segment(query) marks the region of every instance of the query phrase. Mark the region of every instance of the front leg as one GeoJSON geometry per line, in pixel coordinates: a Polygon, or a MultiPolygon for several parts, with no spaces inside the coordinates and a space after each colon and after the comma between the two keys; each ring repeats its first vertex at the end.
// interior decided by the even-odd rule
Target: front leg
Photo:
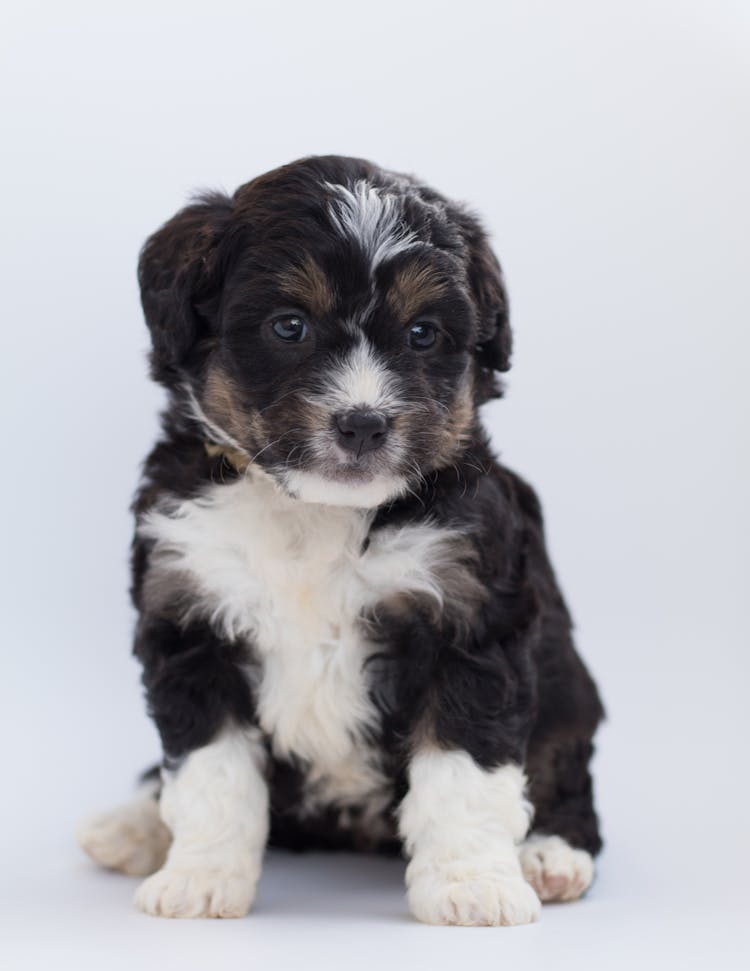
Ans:
{"type": "Polygon", "coordinates": [[[516,925],[537,920],[540,910],[539,899],[522,875],[516,846],[525,836],[529,822],[529,808],[524,798],[525,779],[520,766],[511,763],[488,769],[481,768],[466,751],[433,747],[422,748],[411,760],[408,774],[409,790],[400,807],[400,831],[410,857],[406,876],[409,905],[416,919],[433,924],[488,925],[516,925]]]}
{"type": "Polygon", "coordinates": [[[407,896],[414,917],[431,924],[514,925],[537,920],[541,902],[523,876],[517,850],[527,832],[532,809],[525,797],[524,759],[536,705],[536,679],[532,651],[537,628],[536,602],[526,589],[512,561],[506,578],[485,578],[472,588],[470,574],[453,600],[445,598],[438,615],[411,616],[404,611],[388,617],[398,671],[393,679],[397,689],[392,703],[395,744],[406,745],[407,792],[399,809],[399,831],[411,860],[407,869],[407,896]],[[478,587],[480,592],[473,604],[465,592],[478,587]]]}
{"type": "Polygon", "coordinates": [[[211,743],[190,753],[177,770],[165,772],[160,806],[162,819],[172,832],[173,840],[164,866],[139,887],[135,899],[137,906],[149,914],[168,917],[242,917],[248,912],[253,901],[268,832],[268,790],[264,775],[265,753],[256,729],[227,728],[211,743]]]}
{"type": "Polygon", "coordinates": [[[140,618],[134,649],[144,666],[143,679],[150,711],[160,732],[165,759],[160,807],[161,817],[173,836],[165,865],[143,883],[136,893],[136,905],[149,914],[171,917],[240,917],[247,913],[253,901],[269,827],[269,798],[265,774],[267,754],[258,728],[254,726],[254,707],[246,671],[246,648],[219,637],[206,622],[196,621],[187,625],[147,615],[140,618]]]}

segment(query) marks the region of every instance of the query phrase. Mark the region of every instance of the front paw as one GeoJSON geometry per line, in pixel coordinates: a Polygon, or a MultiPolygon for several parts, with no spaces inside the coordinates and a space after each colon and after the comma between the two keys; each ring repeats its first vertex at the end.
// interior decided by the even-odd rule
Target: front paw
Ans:
{"type": "Polygon", "coordinates": [[[135,896],[135,903],[138,908],[151,915],[176,918],[236,918],[245,916],[249,911],[255,895],[256,880],[248,877],[245,873],[198,866],[191,868],[172,866],[168,865],[140,884],[135,896]]]}
{"type": "Polygon", "coordinates": [[[449,867],[435,867],[423,869],[408,881],[408,899],[411,912],[417,919],[426,923],[471,926],[509,926],[529,923],[538,919],[540,912],[540,902],[534,891],[520,874],[510,873],[477,872],[473,868],[462,874],[460,864],[449,867]]]}

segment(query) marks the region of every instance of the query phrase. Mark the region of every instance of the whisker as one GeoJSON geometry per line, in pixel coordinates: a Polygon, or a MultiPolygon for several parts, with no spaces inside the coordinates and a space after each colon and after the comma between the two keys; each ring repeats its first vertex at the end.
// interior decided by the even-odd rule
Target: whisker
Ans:
{"type": "Polygon", "coordinates": [[[285,432],[276,439],[268,443],[260,449],[249,459],[248,466],[252,465],[260,455],[270,448],[280,443],[290,432],[285,432]]]}

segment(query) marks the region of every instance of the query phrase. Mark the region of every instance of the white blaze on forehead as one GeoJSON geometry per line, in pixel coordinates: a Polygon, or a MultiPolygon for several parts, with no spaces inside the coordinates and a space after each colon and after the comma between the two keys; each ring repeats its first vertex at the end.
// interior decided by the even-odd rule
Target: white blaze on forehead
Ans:
{"type": "Polygon", "coordinates": [[[363,249],[373,269],[380,263],[410,248],[417,242],[415,234],[404,225],[397,198],[369,184],[364,180],[358,180],[350,187],[326,182],[327,187],[338,195],[329,210],[332,221],[341,234],[357,241],[363,249]]]}
{"type": "Polygon", "coordinates": [[[351,351],[338,362],[326,375],[326,400],[330,402],[334,410],[343,410],[362,407],[374,410],[391,410],[398,405],[398,395],[394,376],[382,361],[378,359],[374,349],[365,338],[361,338],[351,351]]]}

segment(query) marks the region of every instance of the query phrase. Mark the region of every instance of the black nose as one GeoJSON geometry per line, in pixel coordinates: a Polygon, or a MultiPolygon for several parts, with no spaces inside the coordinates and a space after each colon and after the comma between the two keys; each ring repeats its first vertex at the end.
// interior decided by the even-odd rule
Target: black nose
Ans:
{"type": "Polygon", "coordinates": [[[360,411],[356,410],[336,415],[336,425],[338,432],[338,442],[342,447],[359,455],[376,449],[383,445],[386,439],[388,426],[386,418],[376,412],[360,411]]]}

